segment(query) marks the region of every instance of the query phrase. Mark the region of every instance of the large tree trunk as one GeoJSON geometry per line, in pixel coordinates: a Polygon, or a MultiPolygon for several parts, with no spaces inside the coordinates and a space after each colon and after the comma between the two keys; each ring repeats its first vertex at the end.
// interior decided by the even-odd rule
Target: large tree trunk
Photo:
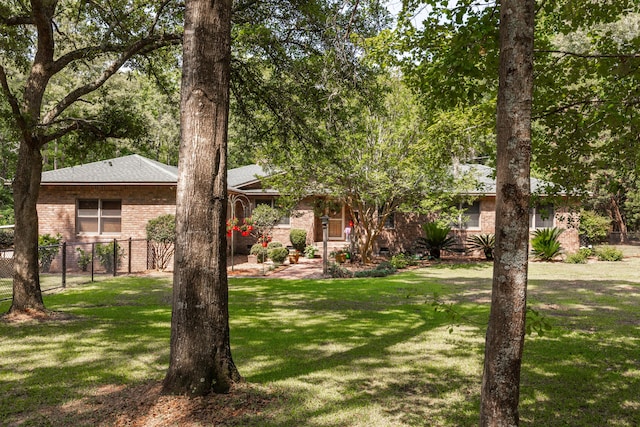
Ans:
{"type": "Polygon", "coordinates": [[[533,60],[534,0],[508,0],[501,3],[500,38],[501,47],[497,120],[497,155],[496,242],[491,309],[486,339],[484,370],[481,399],[480,426],[516,426],[520,423],[518,410],[520,373],[525,331],[529,222],[531,131],[531,113],[533,78],[533,60]]]}
{"type": "Polygon", "coordinates": [[[40,188],[42,165],[42,159],[39,147],[35,144],[30,144],[24,141],[20,144],[16,174],[13,184],[15,221],[13,288],[13,300],[9,312],[41,312],[45,310],[39,280],[38,247],[38,220],[36,206],[40,188]]]}
{"type": "Polygon", "coordinates": [[[229,101],[231,0],[194,0],[186,2],[182,89],[181,96],[181,141],[177,195],[175,264],[171,340],[170,365],[163,386],[163,393],[197,396],[208,394],[212,388],[217,392],[227,392],[232,382],[241,379],[231,357],[228,315],[228,288],[226,268],[226,149],[229,101]]]}

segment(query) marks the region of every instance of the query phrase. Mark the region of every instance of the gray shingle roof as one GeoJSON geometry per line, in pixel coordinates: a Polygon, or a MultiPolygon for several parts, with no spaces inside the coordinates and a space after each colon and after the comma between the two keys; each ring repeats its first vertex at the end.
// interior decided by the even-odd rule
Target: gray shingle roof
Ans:
{"type": "MultiPolygon", "coordinates": [[[[168,184],[177,184],[178,167],[167,165],[135,154],[127,156],[49,171],[43,172],[42,177],[42,184],[168,184]]],[[[233,189],[240,189],[244,186],[251,184],[268,175],[260,165],[250,165],[228,170],[228,188],[233,189]]],[[[257,193],[266,193],[262,190],[248,190],[257,193]]]]}
{"type": "Polygon", "coordinates": [[[42,173],[42,184],[121,184],[134,183],[175,184],[177,180],[178,167],[167,165],[135,154],[127,156],[49,171],[42,173]]]}
{"type": "Polygon", "coordinates": [[[259,179],[268,175],[261,166],[257,165],[249,165],[228,170],[227,177],[228,186],[234,188],[239,188],[245,185],[258,181],[259,179]]]}

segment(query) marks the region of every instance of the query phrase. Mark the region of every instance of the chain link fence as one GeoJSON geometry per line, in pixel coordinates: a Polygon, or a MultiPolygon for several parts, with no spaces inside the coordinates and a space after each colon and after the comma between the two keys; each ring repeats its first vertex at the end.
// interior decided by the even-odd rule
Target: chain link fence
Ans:
{"type": "MultiPolygon", "coordinates": [[[[84,242],[64,242],[58,245],[39,247],[40,261],[40,285],[43,292],[73,284],[87,283],[121,274],[141,273],[156,268],[157,257],[155,246],[145,239],[133,239],[119,240],[115,239],[110,241],[84,242]]],[[[12,298],[13,284],[12,277],[13,273],[14,253],[12,249],[0,250],[0,300],[12,298]]]]}

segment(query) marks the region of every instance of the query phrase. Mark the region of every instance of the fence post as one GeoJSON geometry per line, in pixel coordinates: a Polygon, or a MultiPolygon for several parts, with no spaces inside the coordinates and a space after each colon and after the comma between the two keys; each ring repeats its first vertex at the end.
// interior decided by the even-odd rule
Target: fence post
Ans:
{"type": "Polygon", "coordinates": [[[128,274],[130,275],[132,271],[132,239],[133,238],[129,237],[128,242],[128,274]]]}
{"type": "Polygon", "coordinates": [[[95,242],[92,242],[91,245],[91,282],[94,282],[94,273],[95,253],[95,242]]]}
{"type": "Polygon", "coordinates": [[[115,277],[117,274],[117,267],[118,269],[117,260],[118,256],[117,245],[117,239],[114,238],[113,241],[113,276],[115,277]]]}
{"type": "Polygon", "coordinates": [[[66,286],[66,271],[67,265],[66,267],[67,261],[67,253],[66,255],[67,244],[65,240],[62,244],[62,287],[65,288],[66,286]]]}

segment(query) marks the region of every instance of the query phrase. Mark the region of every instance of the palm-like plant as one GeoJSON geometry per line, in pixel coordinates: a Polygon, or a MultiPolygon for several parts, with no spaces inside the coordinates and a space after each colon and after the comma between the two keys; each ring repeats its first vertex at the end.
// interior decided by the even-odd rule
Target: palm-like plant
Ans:
{"type": "Polygon", "coordinates": [[[435,259],[440,259],[442,250],[451,249],[456,243],[455,237],[449,236],[451,229],[449,226],[443,226],[435,222],[428,222],[422,225],[425,235],[426,236],[418,238],[418,245],[427,249],[431,257],[435,259]]]}
{"type": "Polygon", "coordinates": [[[493,252],[495,248],[495,234],[479,234],[477,235],[468,236],[467,241],[468,247],[472,250],[482,250],[487,260],[493,260],[493,252]]]}
{"type": "Polygon", "coordinates": [[[554,227],[552,228],[546,228],[535,230],[531,241],[532,251],[534,257],[543,261],[550,261],[561,253],[561,245],[559,241],[559,237],[563,232],[565,230],[554,227]]]}

